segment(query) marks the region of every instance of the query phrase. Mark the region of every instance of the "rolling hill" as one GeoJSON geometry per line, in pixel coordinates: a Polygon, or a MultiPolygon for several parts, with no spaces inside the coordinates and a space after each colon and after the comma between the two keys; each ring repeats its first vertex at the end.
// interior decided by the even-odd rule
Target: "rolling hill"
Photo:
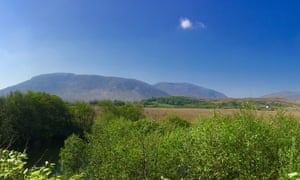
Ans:
{"type": "Polygon", "coordinates": [[[117,77],[108,77],[96,75],[79,75],[68,73],[54,73],[52,74],[45,74],[33,77],[31,79],[16,85],[0,90],[0,96],[7,95],[9,92],[17,90],[23,92],[27,92],[28,90],[45,92],[57,95],[67,101],[86,101],[106,99],[116,100],[114,99],[129,101],[133,101],[155,97],[173,96],[177,95],[189,97],[217,98],[222,97],[226,97],[224,94],[194,85],[186,83],[180,84],[177,86],[173,86],[174,91],[170,91],[172,87],[163,88],[162,84],[151,85],[142,81],[117,77]]]}
{"type": "Polygon", "coordinates": [[[283,91],[275,93],[274,93],[263,96],[264,97],[274,97],[287,99],[292,100],[300,100],[300,92],[288,91],[283,91]]]}

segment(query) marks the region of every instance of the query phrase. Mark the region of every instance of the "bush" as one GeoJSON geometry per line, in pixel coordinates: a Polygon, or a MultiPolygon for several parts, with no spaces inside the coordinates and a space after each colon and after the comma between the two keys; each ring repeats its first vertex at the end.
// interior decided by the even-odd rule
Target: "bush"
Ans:
{"type": "Polygon", "coordinates": [[[75,174],[80,174],[81,170],[81,168],[87,166],[88,162],[87,161],[87,155],[85,150],[86,146],[85,142],[77,136],[73,134],[68,138],[64,141],[64,146],[61,150],[59,155],[60,157],[60,161],[61,169],[64,175],[68,177],[70,177],[75,174]]]}
{"type": "Polygon", "coordinates": [[[164,131],[165,131],[169,132],[174,130],[178,128],[187,128],[191,126],[191,123],[184,119],[183,119],[176,115],[168,115],[168,116],[164,118],[160,121],[160,125],[164,131]]]}

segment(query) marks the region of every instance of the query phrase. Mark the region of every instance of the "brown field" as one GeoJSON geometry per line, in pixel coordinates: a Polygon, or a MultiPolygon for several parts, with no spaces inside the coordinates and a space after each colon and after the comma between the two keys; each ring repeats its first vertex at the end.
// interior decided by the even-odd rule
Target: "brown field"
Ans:
{"type": "MultiPolygon", "coordinates": [[[[213,115],[214,109],[194,108],[144,108],[144,113],[147,118],[152,119],[159,120],[169,115],[173,114],[190,121],[192,121],[199,117],[208,117],[212,115],[213,115]]],[[[286,109],[287,114],[290,114],[300,119],[300,110],[295,108],[294,109],[290,108],[291,109],[286,109]]],[[[264,117],[268,116],[272,116],[276,114],[276,111],[256,111],[255,113],[258,115],[263,115],[264,117]]],[[[240,110],[236,109],[218,109],[218,111],[222,114],[227,115],[240,110]]]]}

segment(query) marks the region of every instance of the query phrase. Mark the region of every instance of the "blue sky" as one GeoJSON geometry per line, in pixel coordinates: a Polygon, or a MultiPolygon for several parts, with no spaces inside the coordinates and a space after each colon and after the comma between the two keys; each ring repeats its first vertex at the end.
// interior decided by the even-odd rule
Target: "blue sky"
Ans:
{"type": "Polygon", "coordinates": [[[231,97],[255,97],[283,90],[300,91],[300,81],[298,76],[300,67],[300,2],[291,0],[195,0],[90,0],[0,0],[0,89],[29,79],[38,74],[58,72],[68,72],[82,74],[95,74],[109,76],[117,76],[142,80],[151,83],[164,81],[175,82],[189,82],[220,91],[231,97]]]}

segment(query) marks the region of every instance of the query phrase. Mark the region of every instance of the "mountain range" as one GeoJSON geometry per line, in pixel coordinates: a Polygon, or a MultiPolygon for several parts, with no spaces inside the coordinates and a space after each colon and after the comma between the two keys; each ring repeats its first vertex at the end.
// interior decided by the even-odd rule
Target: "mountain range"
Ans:
{"type": "Polygon", "coordinates": [[[210,89],[187,83],[168,83],[170,82],[159,83],[152,85],[142,81],[131,79],[116,77],[110,77],[95,75],[79,75],[68,73],[55,73],[51,74],[45,74],[33,77],[31,79],[10,87],[0,90],[0,96],[6,95],[13,91],[17,90],[22,92],[33,91],[41,91],[60,96],[63,99],[67,101],[87,101],[107,99],[116,100],[134,101],[153,97],[174,96],[182,96],[198,98],[226,98],[226,95],[220,92],[210,89]]]}

